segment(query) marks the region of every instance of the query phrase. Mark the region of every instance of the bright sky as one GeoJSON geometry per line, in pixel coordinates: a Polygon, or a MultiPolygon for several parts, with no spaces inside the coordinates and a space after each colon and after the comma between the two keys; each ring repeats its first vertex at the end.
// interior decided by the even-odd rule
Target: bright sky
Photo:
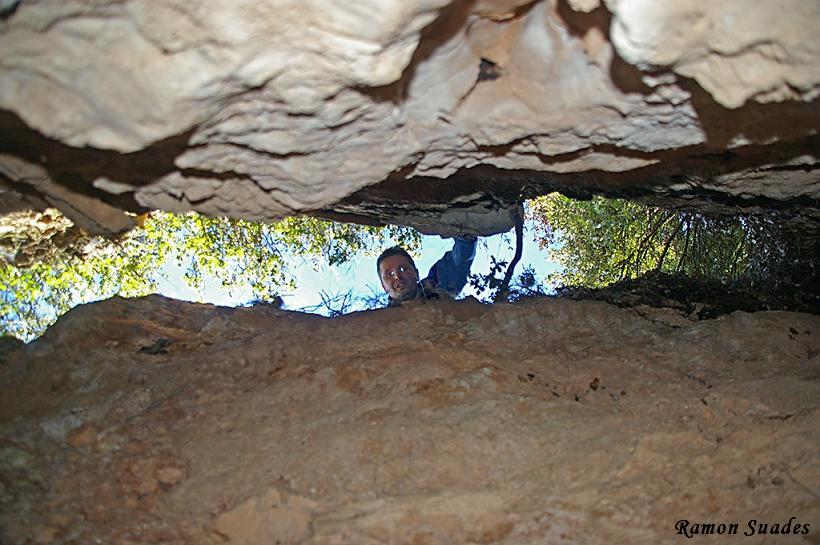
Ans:
{"type": "MultiPolygon", "coordinates": [[[[297,280],[298,287],[295,291],[283,294],[285,309],[305,309],[322,304],[322,293],[329,297],[350,291],[356,296],[364,296],[382,292],[375,270],[376,256],[358,256],[346,264],[333,267],[324,265],[317,271],[309,260],[300,258],[296,263],[290,263],[290,268],[297,280]]],[[[187,286],[183,278],[185,269],[171,259],[163,269],[168,279],[159,279],[158,293],[177,299],[204,302],[228,306],[235,306],[248,303],[253,297],[250,288],[236,289],[233,295],[216,280],[210,277],[205,280],[204,296],[200,299],[196,291],[187,286]]],[[[496,259],[509,262],[514,254],[514,235],[511,233],[479,239],[476,256],[471,273],[487,274],[491,269],[490,256],[495,255],[496,259]]],[[[534,267],[539,280],[557,269],[557,265],[549,260],[547,251],[539,249],[532,237],[525,232],[522,258],[515,271],[517,276],[527,265],[534,267]]],[[[452,247],[453,241],[435,236],[423,236],[421,249],[413,255],[422,277],[426,275],[432,265],[452,247]]],[[[468,285],[460,296],[476,295],[472,287],[468,285]]]]}

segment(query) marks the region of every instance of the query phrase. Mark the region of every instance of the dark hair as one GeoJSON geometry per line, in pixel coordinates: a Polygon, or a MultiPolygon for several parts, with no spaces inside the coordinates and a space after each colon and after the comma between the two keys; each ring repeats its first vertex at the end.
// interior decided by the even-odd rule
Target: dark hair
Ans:
{"type": "Polygon", "coordinates": [[[380,270],[380,266],[382,261],[392,256],[399,255],[406,257],[418,275],[418,270],[413,259],[410,255],[405,249],[400,246],[395,246],[385,249],[378,258],[376,263],[377,269],[377,274],[381,280],[380,270]]]}

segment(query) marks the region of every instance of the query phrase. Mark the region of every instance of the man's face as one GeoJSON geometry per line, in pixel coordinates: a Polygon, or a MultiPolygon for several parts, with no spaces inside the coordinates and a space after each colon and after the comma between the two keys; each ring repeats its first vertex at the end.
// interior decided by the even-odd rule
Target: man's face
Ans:
{"type": "Polygon", "coordinates": [[[416,296],[417,284],[419,279],[416,270],[407,258],[402,255],[394,255],[384,259],[381,263],[379,269],[379,273],[382,285],[384,289],[393,300],[402,301],[411,299],[416,296]]]}

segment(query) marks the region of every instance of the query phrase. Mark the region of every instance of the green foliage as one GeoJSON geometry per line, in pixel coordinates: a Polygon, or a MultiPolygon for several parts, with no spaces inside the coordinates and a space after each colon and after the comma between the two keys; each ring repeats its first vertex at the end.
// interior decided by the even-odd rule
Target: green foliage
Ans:
{"type": "Polygon", "coordinates": [[[484,273],[473,273],[469,275],[468,280],[469,285],[475,290],[477,297],[489,301],[494,301],[499,290],[503,284],[503,273],[508,269],[508,262],[504,260],[499,260],[493,255],[489,255],[490,263],[490,270],[484,273]]]}
{"type": "Polygon", "coordinates": [[[205,277],[215,277],[230,294],[246,286],[250,287],[256,300],[266,302],[275,301],[279,293],[295,287],[295,280],[288,270],[288,263],[298,257],[309,258],[316,268],[323,264],[336,265],[344,263],[359,253],[373,254],[386,245],[385,238],[415,250],[420,244],[420,235],[412,229],[395,227],[379,228],[335,223],[308,217],[289,218],[277,223],[269,224],[226,218],[211,218],[192,213],[183,215],[155,212],[145,221],[143,229],[136,229],[115,241],[96,239],[83,252],[54,251],[28,268],[16,268],[10,258],[0,264],[0,333],[28,339],[40,334],[62,314],[75,305],[116,295],[139,296],[155,292],[166,259],[174,259],[186,268],[185,282],[202,296],[205,277]]]}
{"type": "Polygon", "coordinates": [[[149,294],[156,288],[156,279],[153,273],[158,270],[171,247],[168,241],[155,236],[150,238],[143,237],[127,237],[117,241],[93,240],[86,256],[77,252],[56,252],[26,268],[18,268],[7,262],[0,263],[0,285],[3,289],[0,301],[0,325],[2,333],[25,339],[38,335],[60,315],[77,304],[108,297],[117,294],[125,296],[137,296],[149,294]]]}
{"type": "Polygon", "coordinates": [[[362,252],[369,255],[379,252],[386,246],[384,240],[390,240],[394,244],[399,244],[411,251],[418,249],[421,241],[420,233],[410,228],[393,226],[375,227],[327,221],[305,216],[286,218],[274,226],[281,237],[282,243],[296,255],[310,258],[317,265],[324,263],[332,266],[345,263],[354,255],[362,252]]]}
{"type": "Polygon", "coordinates": [[[468,279],[470,285],[474,290],[478,299],[487,302],[497,302],[501,301],[514,302],[522,298],[539,297],[550,295],[553,291],[550,287],[539,280],[537,272],[532,266],[525,266],[519,275],[503,290],[504,280],[498,275],[508,268],[508,262],[496,260],[495,256],[490,256],[490,272],[481,274],[477,273],[471,274],[468,279]]]}
{"type": "Polygon", "coordinates": [[[734,280],[747,273],[754,245],[754,238],[748,222],[741,219],[709,218],[695,213],[658,208],[630,201],[597,197],[587,201],[573,200],[556,193],[532,201],[530,212],[536,226],[536,239],[542,248],[550,247],[553,258],[565,268],[550,280],[556,284],[601,287],[624,279],[638,277],[649,271],[682,273],[688,276],[728,281],[734,280]]]}

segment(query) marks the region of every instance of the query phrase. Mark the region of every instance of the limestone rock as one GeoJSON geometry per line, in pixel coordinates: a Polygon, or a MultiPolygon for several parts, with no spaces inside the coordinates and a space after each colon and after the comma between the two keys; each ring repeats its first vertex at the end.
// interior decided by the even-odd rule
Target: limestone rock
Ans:
{"type": "Polygon", "coordinates": [[[0,535],[2,543],[259,543],[340,544],[471,543],[517,545],[540,543],[669,543],[687,539],[675,533],[678,522],[739,524],[738,536],[711,536],[753,543],[812,543],[820,529],[819,489],[820,317],[786,312],[739,313],[702,321],[658,319],[651,309],[620,309],[604,303],[545,299],[487,306],[471,300],[422,303],[329,319],[261,307],[230,309],[152,297],[130,300],[117,298],[72,309],[38,340],[12,351],[0,369],[0,535]],[[808,535],[742,535],[750,520],[781,526],[790,521],[811,527],[808,535]],[[165,351],[143,350],[164,338],[165,351]]]}
{"type": "MultiPolygon", "coordinates": [[[[25,195],[57,195],[61,188],[87,194],[92,201],[59,205],[64,213],[98,220],[100,203],[135,212],[156,208],[265,220],[302,212],[374,223],[404,223],[442,234],[460,231],[489,234],[510,228],[507,210],[521,198],[556,190],[686,200],[691,206],[720,200],[736,211],[752,205],[808,209],[811,218],[819,217],[816,150],[820,111],[816,104],[820,80],[817,2],[784,0],[749,7],[743,0],[706,3],[674,0],[540,1],[369,0],[268,2],[215,0],[202,4],[179,0],[25,1],[7,9],[0,24],[0,172],[18,160],[46,171],[53,185],[13,179],[16,194],[8,193],[9,180],[1,178],[3,210],[25,195]],[[433,185],[448,194],[418,205],[417,195],[433,185]]],[[[103,228],[114,231],[124,228],[119,217],[103,214],[103,228]]]]}
{"type": "Polygon", "coordinates": [[[764,103],[791,100],[810,101],[818,97],[820,76],[820,36],[803,23],[807,21],[820,21],[820,4],[795,0],[780,0],[752,10],[745,2],[682,2],[674,0],[610,0],[606,3],[614,12],[612,38],[618,53],[630,63],[642,67],[672,67],[675,73],[694,79],[721,104],[728,108],[736,108],[751,100],[764,103]]]}
{"type": "Polygon", "coordinates": [[[263,543],[275,543],[288,544],[301,542],[308,532],[309,523],[311,519],[310,513],[303,509],[289,507],[276,489],[271,489],[262,497],[249,499],[234,509],[219,515],[213,526],[213,531],[218,535],[223,536],[230,542],[239,545],[253,545],[263,543]]]}

